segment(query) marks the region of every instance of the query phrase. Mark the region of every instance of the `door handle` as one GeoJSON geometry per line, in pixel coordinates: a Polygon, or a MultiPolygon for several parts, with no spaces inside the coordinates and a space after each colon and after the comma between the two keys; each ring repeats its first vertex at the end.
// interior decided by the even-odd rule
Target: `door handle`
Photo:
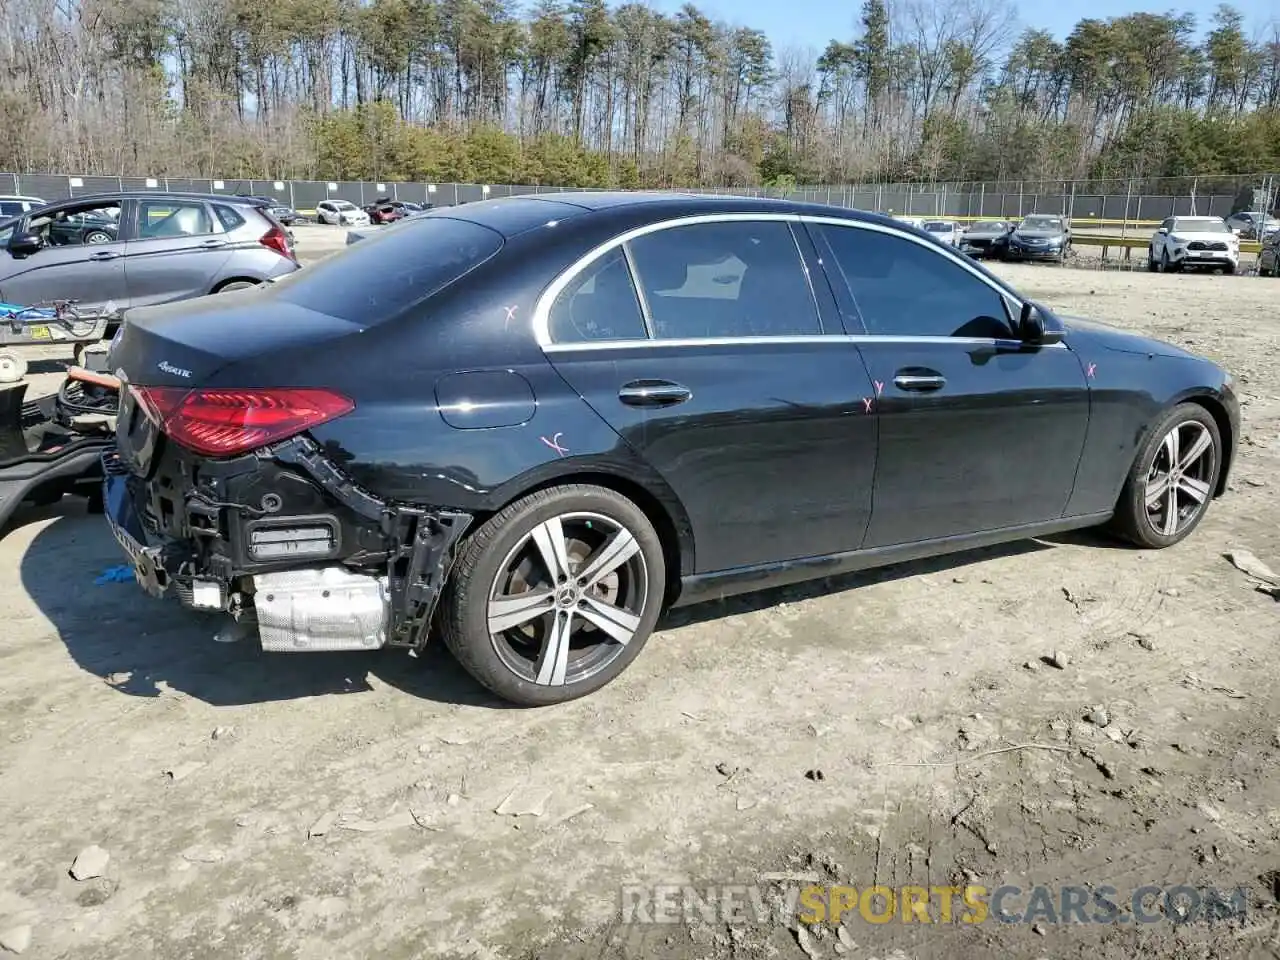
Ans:
{"type": "Polygon", "coordinates": [[[618,395],[621,402],[633,406],[644,406],[653,407],[674,405],[689,400],[692,396],[692,391],[680,384],[664,380],[637,380],[625,384],[619,391],[618,395]]]}
{"type": "Polygon", "coordinates": [[[917,392],[927,392],[937,390],[944,386],[946,382],[945,377],[932,371],[928,372],[902,372],[895,375],[894,383],[899,389],[917,392]]]}
{"type": "Polygon", "coordinates": [[[106,261],[114,259],[120,256],[119,252],[111,251],[102,251],[91,254],[88,259],[92,261],[106,261]]]}
{"type": "Polygon", "coordinates": [[[225,246],[226,241],[217,239],[203,241],[200,246],[204,248],[216,248],[225,246]]]}

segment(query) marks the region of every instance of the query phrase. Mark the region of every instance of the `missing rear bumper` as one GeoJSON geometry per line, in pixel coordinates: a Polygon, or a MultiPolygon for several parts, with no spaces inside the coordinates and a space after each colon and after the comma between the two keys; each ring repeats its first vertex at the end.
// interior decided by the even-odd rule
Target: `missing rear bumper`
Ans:
{"type": "Polygon", "coordinates": [[[107,521],[146,592],[157,597],[177,596],[183,606],[203,610],[223,610],[244,623],[256,622],[262,649],[274,652],[368,650],[390,645],[419,649],[428,643],[432,619],[452,567],[457,544],[471,524],[472,516],[462,512],[383,502],[359,488],[306,440],[291,444],[280,461],[301,469],[335,505],[358,515],[368,532],[348,547],[326,515],[273,516],[268,520],[257,518],[238,503],[214,502],[195,488],[181,491],[182,508],[195,522],[181,524],[188,537],[180,540],[157,533],[154,520],[149,522],[147,481],[131,474],[113,454],[105,455],[103,490],[107,521]],[[230,544],[248,545],[242,556],[225,548],[230,544]],[[371,541],[381,541],[381,550],[371,550],[371,541]]]}

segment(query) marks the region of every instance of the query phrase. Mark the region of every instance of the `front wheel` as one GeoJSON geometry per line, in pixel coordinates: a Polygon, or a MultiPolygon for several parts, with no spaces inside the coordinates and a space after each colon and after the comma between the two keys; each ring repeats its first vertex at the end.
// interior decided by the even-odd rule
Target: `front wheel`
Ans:
{"type": "Polygon", "coordinates": [[[1216,490],[1221,468],[1221,437],[1216,421],[1204,407],[1194,403],[1182,403],[1167,412],[1160,420],[1137,456],[1121,493],[1112,525],[1116,533],[1138,546],[1151,549],[1168,547],[1184,539],[1201,521],[1216,490]]]}
{"type": "Polygon", "coordinates": [[[478,528],[462,547],[444,598],[442,617],[444,641],[463,667],[490,691],[517,705],[540,706],[573,700],[600,689],[618,677],[640,653],[660,614],[667,579],[662,545],[650,521],[634,503],[610,489],[588,485],[570,485],[539,491],[515,502],[478,528]]]}
{"type": "Polygon", "coordinates": [[[1147,268],[1149,272],[1157,272],[1159,268],[1155,255],[1154,247],[1150,247],[1148,253],[1147,268]]]}

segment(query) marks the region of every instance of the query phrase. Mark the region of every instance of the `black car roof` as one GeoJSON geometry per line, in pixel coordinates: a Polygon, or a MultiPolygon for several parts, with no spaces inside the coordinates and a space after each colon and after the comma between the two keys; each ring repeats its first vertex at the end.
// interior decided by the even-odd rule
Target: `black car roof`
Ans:
{"type": "Polygon", "coordinates": [[[817,216],[835,216],[839,218],[904,228],[904,224],[887,216],[843,207],[770,198],[718,195],[703,195],[659,192],[581,191],[496,198],[429,210],[423,215],[468,220],[496,230],[509,238],[552,220],[564,220],[580,217],[596,220],[603,215],[626,212],[632,215],[647,206],[654,222],[708,213],[776,213],[817,216]]]}

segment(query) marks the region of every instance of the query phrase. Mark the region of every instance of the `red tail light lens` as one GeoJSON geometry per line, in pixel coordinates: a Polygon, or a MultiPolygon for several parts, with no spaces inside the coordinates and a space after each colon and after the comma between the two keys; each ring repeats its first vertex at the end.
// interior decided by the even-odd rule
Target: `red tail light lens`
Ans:
{"type": "Polygon", "coordinates": [[[292,436],[348,413],[355,408],[354,402],[339,393],[323,389],[293,388],[262,390],[234,389],[194,389],[167,387],[136,387],[136,391],[142,404],[160,424],[162,430],[177,443],[203,455],[222,457],[237,455],[292,436]]]}
{"type": "Polygon", "coordinates": [[[261,237],[259,241],[263,246],[273,250],[283,256],[292,260],[296,259],[290,246],[287,233],[279,226],[273,224],[266,234],[261,237]]]}

